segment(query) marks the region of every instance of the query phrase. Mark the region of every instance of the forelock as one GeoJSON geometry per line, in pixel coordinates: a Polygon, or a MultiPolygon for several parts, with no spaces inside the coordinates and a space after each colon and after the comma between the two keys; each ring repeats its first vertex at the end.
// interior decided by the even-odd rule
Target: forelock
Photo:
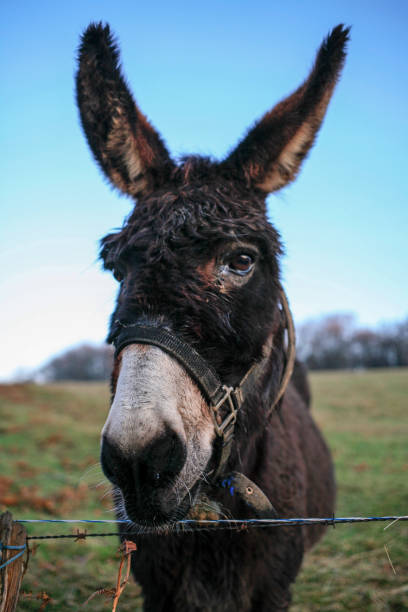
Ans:
{"type": "Polygon", "coordinates": [[[163,254],[186,248],[191,248],[208,250],[214,243],[229,240],[263,240],[275,254],[280,254],[281,250],[278,232],[267,222],[265,201],[263,196],[247,190],[240,185],[226,179],[218,172],[217,164],[207,158],[195,157],[184,158],[181,163],[174,171],[171,183],[164,188],[140,200],[120,231],[107,236],[101,240],[101,256],[107,269],[111,269],[117,259],[124,256],[129,249],[136,248],[149,251],[150,259],[160,258],[163,254]]]}

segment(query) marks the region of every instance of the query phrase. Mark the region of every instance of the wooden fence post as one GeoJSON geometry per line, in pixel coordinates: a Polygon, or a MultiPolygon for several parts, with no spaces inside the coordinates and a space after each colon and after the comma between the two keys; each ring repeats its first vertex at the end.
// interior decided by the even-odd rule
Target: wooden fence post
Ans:
{"type": "MultiPolygon", "coordinates": [[[[25,553],[0,570],[0,612],[15,612],[18,601],[20,588],[24,567],[25,553]]],[[[12,516],[10,512],[6,512],[0,516],[0,541],[1,545],[0,558],[0,566],[23,551],[26,544],[26,529],[22,524],[13,521],[12,516]],[[16,549],[9,548],[6,548],[12,546],[20,547],[16,549]]]]}

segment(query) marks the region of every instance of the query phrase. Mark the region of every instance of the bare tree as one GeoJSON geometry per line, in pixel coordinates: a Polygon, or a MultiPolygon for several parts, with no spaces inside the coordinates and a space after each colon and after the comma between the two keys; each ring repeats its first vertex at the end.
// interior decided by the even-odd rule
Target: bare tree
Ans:
{"type": "Polygon", "coordinates": [[[408,319],[404,321],[390,324],[374,329],[357,327],[354,316],[350,314],[335,314],[308,321],[299,326],[297,331],[298,341],[298,355],[307,365],[311,369],[371,368],[372,367],[395,367],[408,365],[408,319]]]}
{"type": "Polygon", "coordinates": [[[298,342],[298,355],[300,359],[304,360],[310,369],[333,369],[350,367],[348,346],[349,346],[355,324],[354,315],[346,313],[347,314],[334,314],[315,320],[309,321],[301,325],[297,330],[298,342]]]}
{"type": "Polygon", "coordinates": [[[111,347],[106,345],[94,346],[88,344],[84,344],[68,350],[50,360],[39,372],[40,377],[47,381],[53,381],[76,380],[80,381],[99,380],[105,380],[109,379],[113,361],[113,351],[111,347]]]}

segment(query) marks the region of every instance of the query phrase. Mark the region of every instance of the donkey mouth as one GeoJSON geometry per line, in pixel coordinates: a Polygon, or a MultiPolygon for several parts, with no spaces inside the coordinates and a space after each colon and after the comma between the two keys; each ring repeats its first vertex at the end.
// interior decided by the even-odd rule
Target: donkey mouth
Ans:
{"type": "Polygon", "coordinates": [[[144,499],[136,499],[134,495],[122,493],[123,502],[124,518],[131,521],[134,525],[152,529],[167,527],[174,527],[177,522],[186,518],[190,510],[195,504],[198,497],[201,483],[198,480],[177,503],[174,503],[175,493],[172,491],[156,491],[154,496],[148,496],[144,499]]]}

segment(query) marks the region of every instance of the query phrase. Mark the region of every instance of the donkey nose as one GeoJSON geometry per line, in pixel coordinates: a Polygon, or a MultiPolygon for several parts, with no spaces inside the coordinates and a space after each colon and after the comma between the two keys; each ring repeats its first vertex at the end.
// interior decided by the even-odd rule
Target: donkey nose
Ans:
{"type": "Polygon", "coordinates": [[[106,477],[115,485],[119,486],[125,495],[129,494],[139,496],[142,491],[144,495],[150,490],[168,486],[173,482],[182,469],[186,460],[186,446],[175,432],[167,432],[166,434],[149,442],[145,447],[136,451],[132,449],[124,450],[106,436],[103,436],[101,452],[101,464],[106,477]]]}

